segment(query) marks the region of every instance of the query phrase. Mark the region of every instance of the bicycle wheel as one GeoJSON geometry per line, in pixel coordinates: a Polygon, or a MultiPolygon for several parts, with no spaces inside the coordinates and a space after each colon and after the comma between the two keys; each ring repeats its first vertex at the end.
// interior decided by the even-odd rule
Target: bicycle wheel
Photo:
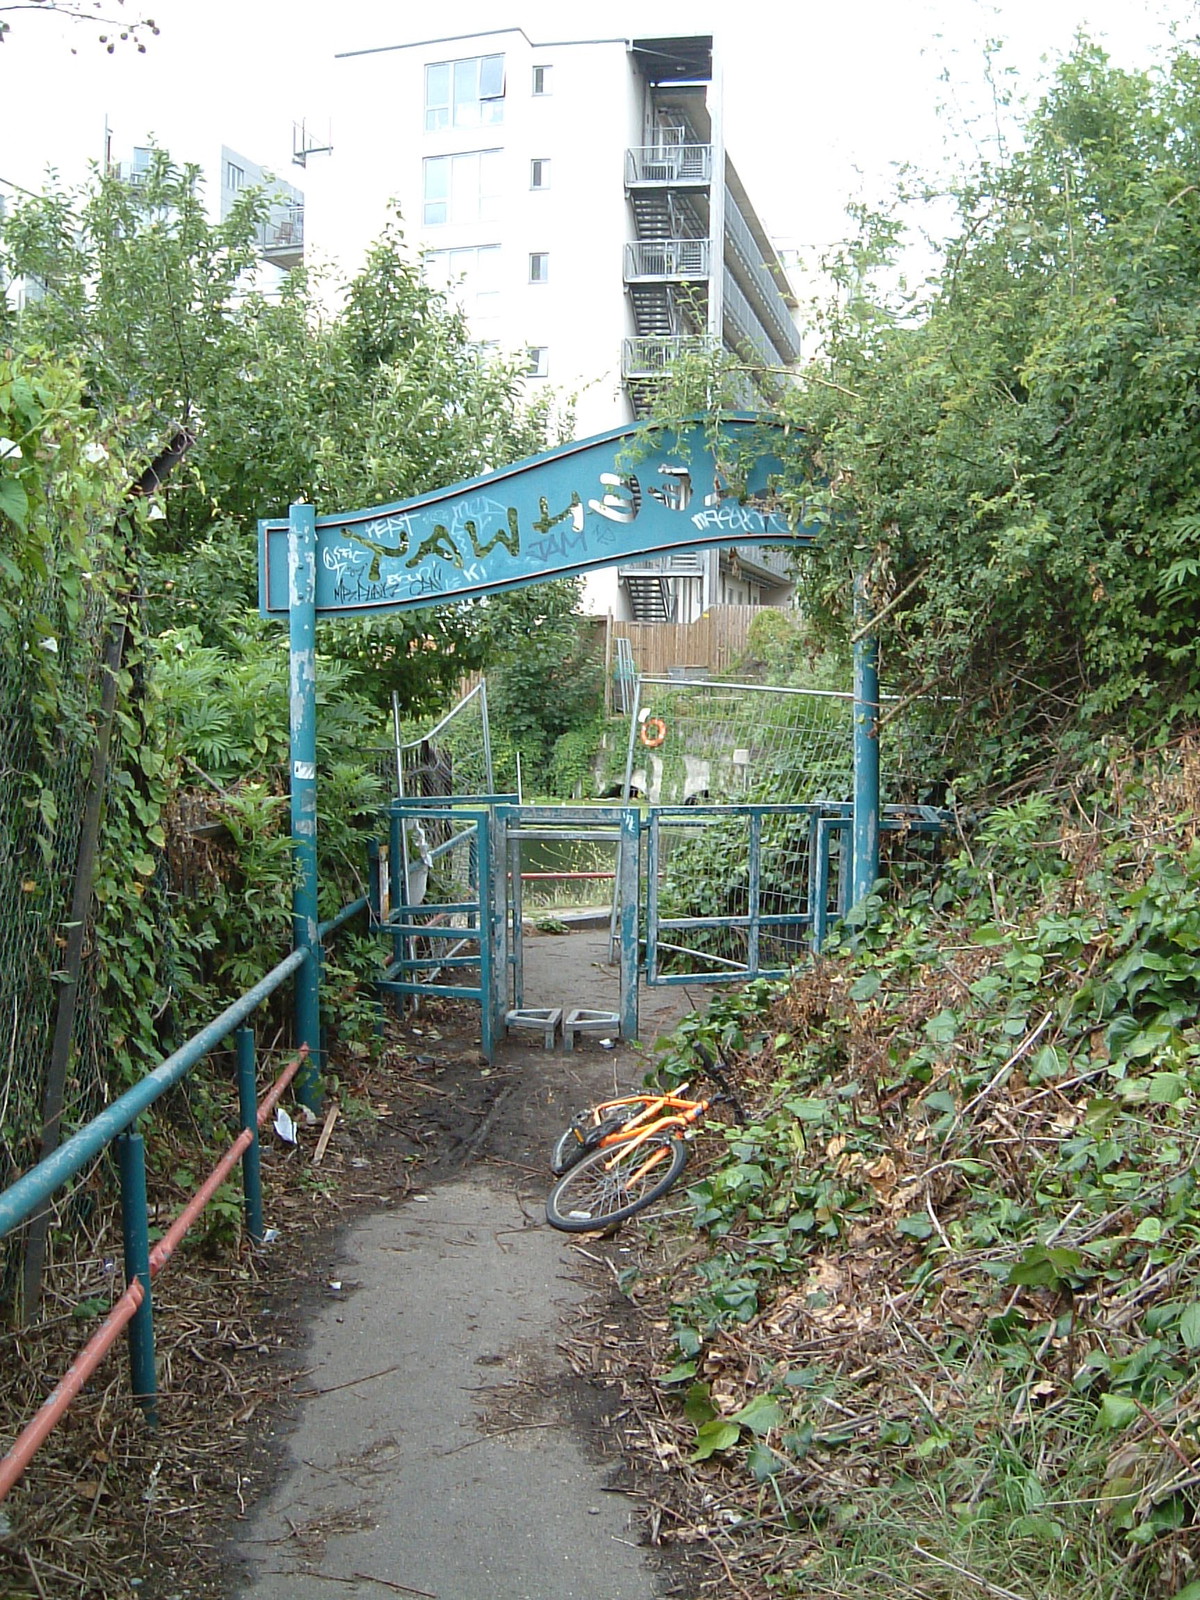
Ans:
{"type": "Polygon", "coordinates": [[[577,1119],[561,1134],[554,1147],[550,1163],[552,1172],[557,1178],[575,1165],[596,1146],[596,1137],[604,1137],[657,1102],[649,1099],[636,1099],[622,1105],[606,1109],[599,1125],[592,1121],[588,1113],[577,1119]]]}
{"type": "Polygon", "coordinates": [[[546,1205],[547,1221],[556,1228],[568,1232],[587,1232],[602,1229],[635,1215],[665,1193],[676,1181],[687,1163],[690,1148],[680,1136],[656,1131],[642,1141],[595,1150],[571,1167],[551,1190],[546,1205]]]}

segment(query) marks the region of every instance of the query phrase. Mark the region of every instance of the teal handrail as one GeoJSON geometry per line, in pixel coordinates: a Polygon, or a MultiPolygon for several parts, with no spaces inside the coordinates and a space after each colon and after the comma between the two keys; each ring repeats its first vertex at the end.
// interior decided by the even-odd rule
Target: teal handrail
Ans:
{"type": "Polygon", "coordinates": [[[0,1239],[4,1238],[44,1205],[57,1191],[134,1122],[136,1118],[210,1052],[311,957],[309,949],[295,949],[254,986],[158,1066],[0,1195],[0,1239]]]}

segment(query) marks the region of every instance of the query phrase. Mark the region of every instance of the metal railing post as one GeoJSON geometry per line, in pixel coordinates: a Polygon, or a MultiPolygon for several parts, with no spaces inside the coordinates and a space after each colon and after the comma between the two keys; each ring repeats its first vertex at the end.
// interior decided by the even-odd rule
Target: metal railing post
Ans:
{"type": "Polygon", "coordinates": [[[143,1291],[143,1300],[129,1323],[129,1344],[132,1392],[151,1426],[157,1426],[157,1390],[149,1244],[144,1141],[140,1134],[130,1131],[122,1134],[117,1141],[120,1178],[125,1277],[128,1285],[139,1280],[143,1291]]]}
{"type": "Polygon", "coordinates": [[[827,935],[830,861],[830,842],[831,826],[826,818],[814,814],[810,836],[810,862],[809,887],[811,922],[811,946],[814,953],[819,955],[827,935]]]}
{"type": "MultiPolygon", "coordinates": [[[[382,920],[382,872],[381,849],[378,839],[370,839],[368,843],[368,914],[371,932],[375,932],[382,920]]],[[[385,1009],[382,997],[377,994],[375,1013],[374,1034],[377,1041],[381,1043],[384,1036],[385,1009]]]]}
{"type": "Polygon", "coordinates": [[[871,607],[865,574],[860,572],[855,578],[854,607],[856,638],[853,649],[854,704],[853,709],[853,750],[854,764],[852,876],[851,905],[856,906],[869,896],[879,875],[880,843],[879,679],[877,638],[870,629],[871,607]]]}
{"type": "Polygon", "coordinates": [[[296,1043],[308,1046],[308,1056],[297,1082],[298,1099],[312,1111],[321,1107],[320,979],[317,829],[316,663],[316,531],[314,506],[297,502],[290,507],[288,544],[290,764],[291,832],[296,874],[293,895],[293,945],[308,952],[309,959],[297,973],[294,994],[296,1043]]]}
{"type": "Polygon", "coordinates": [[[759,965],[761,877],[762,813],[754,809],[749,816],[748,879],[747,914],[748,918],[747,941],[747,968],[752,973],[757,973],[759,965]]]}
{"type": "Polygon", "coordinates": [[[492,874],[488,869],[490,861],[490,832],[487,813],[477,817],[469,838],[468,853],[475,896],[479,953],[481,1024],[481,1049],[489,1064],[494,1059],[496,1036],[496,1001],[494,963],[496,933],[493,916],[493,887],[492,874]]]}
{"type": "Polygon", "coordinates": [[[368,862],[368,891],[367,895],[369,912],[372,923],[377,924],[381,920],[382,908],[381,848],[377,839],[370,839],[367,846],[368,862]]]}
{"type": "Polygon", "coordinates": [[[241,1128],[251,1131],[251,1141],[242,1158],[244,1213],[247,1232],[253,1243],[261,1243],[264,1235],[260,1151],[258,1134],[255,1037],[253,1029],[242,1026],[235,1035],[240,1121],[241,1128]]]}
{"type": "Polygon", "coordinates": [[[505,1037],[510,985],[510,921],[507,866],[508,848],[506,814],[502,808],[494,807],[490,809],[487,869],[487,875],[492,887],[489,911],[494,945],[491,1000],[496,1034],[499,1038],[505,1037]]]}
{"type": "Polygon", "coordinates": [[[617,894],[620,959],[620,1033],[623,1040],[637,1039],[639,1026],[638,924],[640,889],[640,812],[636,807],[626,806],[621,810],[617,894]]]}

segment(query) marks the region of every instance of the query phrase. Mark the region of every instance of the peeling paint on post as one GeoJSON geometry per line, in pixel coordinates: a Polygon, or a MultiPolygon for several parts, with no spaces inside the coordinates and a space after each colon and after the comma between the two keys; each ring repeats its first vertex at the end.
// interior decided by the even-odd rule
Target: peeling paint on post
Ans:
{"type": "Polygon", "coordinates": [[[320,958],[318,922],[316,738],[316,668],[315,647],[316,539],[315,508],[306,504],[293,504],[289,510],[288,577],[290,663],[289,682],[291,826],[296,875],[293,896],[293,947],[306,950],[310,957],[295,975],[295,1021],[296,1045],[307,1045],[310,1053],[296,1081],[298,1098],[310,1109],[319,1109],[321,1095],[320,1072],[320,958]]]}
{"type": "Polygon", "coordinates": [[[870,894],[879,875],[880,773],[878,642],[873,632],[866,631],[873,617],[864,572],[860,572],[855,578],[853,670],[854,683],[853,732],[854,789],[853,798],[853,845],[851,906],[858,905],[870,894]]]}

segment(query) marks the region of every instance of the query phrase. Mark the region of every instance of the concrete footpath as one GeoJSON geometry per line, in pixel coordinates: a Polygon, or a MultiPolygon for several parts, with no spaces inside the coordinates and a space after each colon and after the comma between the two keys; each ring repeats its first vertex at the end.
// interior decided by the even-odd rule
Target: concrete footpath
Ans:
{"type": "MultiPolygon", "coordinates": [[[[304,1358],[314,1396],[303,1402],[288,1442],[289,1465],[238,1541],[234,1559],[246,1577],[236,1600],[330,1600],[339,1594],[404,1594],[448,1600],[652,1600],[662,1592],[638,1539],[630,1501],[605,1487],[619,1461],[598,1456],[596,1435],[580,1415],[580,1385],[556,1346],[583,1296],[572,1240],[544,1223],[546,1139],[576,1104],[638,1083],[644,1066],[631,1051],[563,1053],[509,1044],[504,1051],[516,1116],[497,1121],[476,1156],[460,1174],[347,1230],[332,1298],[319,1309],[304,1358]]],[[[602,964],[606,936],[577,934],[528,944],[527,1004],[561,1004],[566,967],[574,969],[573,1004],[604,1007],[613,973],[602,964]],[[540,1000],[539,983],[558,992],[540,1000]]],[[[651,994],[641,1029],[646,1040],[669,1027],[690,1003],[678,990],[651,994]]]]}

